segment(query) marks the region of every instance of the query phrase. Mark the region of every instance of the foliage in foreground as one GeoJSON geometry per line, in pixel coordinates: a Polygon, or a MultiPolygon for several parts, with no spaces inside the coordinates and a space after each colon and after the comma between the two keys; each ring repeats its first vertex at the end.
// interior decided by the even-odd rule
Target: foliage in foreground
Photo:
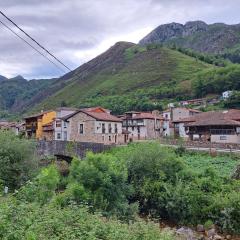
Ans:
{"type": "Polygon", "coordinates": [[[7,202],[1,204],[0,213],[0,238],[3,240],[8,240],[12,239],[17,240],[44,240],[48,239],[55,240],[65,239],[72,240],[95,240],[99,239],[120,240],[124,239],[133,240],[170,240],[174,238],[169,232],[160,232],[158,226],[152,223],[146,223],[142,221],[137,221],[132,224],[125,224],[115,220],[108,220],[104,218],[99,214],[90,214],[87,208],[82,206],[71,205],[64,208],[57,207],[51,204],[40,207],[38,204],[26,204],[8,200],[7,202]]]}
{"type": "MultiPolygon", "coordinates": [[[[196,158],[191,168],[192,155],[185,152],[174,151],[173,149],[161,147],[158,143],[146,143],[142,144],[132,144],[127,147],[116,148],[107,153],[97,154],[89,153],[84,160],[74,159],[71,166],[68,179],[60,176],[55,166],[51,166],[42,170],[38,177],[18,190],[20,191],[0,205],[0,220],[1,224],[0,233],[5,234],[11,239],[19,239],[13,237],[6,231],[13,226],[17,229],[24,229],[29,235],[29,239],[43,239],[47,238],[56,239],[63,239],[65,236],[62,229],[66,228],[73,237],[68,239],[92,239],[101,238],[97,235],[99,231],[95,228],[85,219],[86,225],[79,227],[78,222],[82,222],[82,212],[90,218],[97,219],[102,229],[106,230],[102,238],[107,239],[121,239],[122,234],[130,239],[162,239],[163,235],[155,232],[153,225],[139,224],[148,232],[145,234],[140,231],[138,221],[132,225],[120,223],[119,220],[126,222],[135,222],[137,214],[148,216],[158,219],[166,220],[180,224],[194,225],[212,222],[218,226],[222,231],[239,234],[240,216],[240,181],[232,179],[226,174],[221,173],[221,168],[212,169],[208,167],[195,171],[196,158]],[[76,228],[81,232],[78,237],[76,228]],[[112,218],[119,219],[112,222],[112,218]],[[64,184],[66,190],[62,190],[64,184]],[[89,237],[93,230],[93,236],[89,237]],[[59,185],[62,191],[59,192],[59,185]]],[[[205,156],[196,155],[200,160],[205,156]]]]}
{"type": "Polygon", "coordinates": [[[0,178],[4,186],[8,186],[11,191],[19,187],[23,184],[34,175],[38,165],[35,154],[35,144],[31,141],[23,139],[18,138],[13,132],[7,131],[0,131],[0,178]]]}

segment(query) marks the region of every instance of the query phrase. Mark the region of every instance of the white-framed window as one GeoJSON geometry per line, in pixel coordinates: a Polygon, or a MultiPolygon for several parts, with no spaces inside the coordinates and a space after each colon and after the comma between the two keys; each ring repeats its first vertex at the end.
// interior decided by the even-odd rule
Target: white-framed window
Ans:
{"type": "Polygon", "coordinates": [[[57,133],[57,139],[60,140],[61,138],[61,133],[57,133]]]}
{"type": "Polygon", "coordinates": [[[79,125],[79,134],[84,134],[84,125],[85,124],[81,123],[79,125]]]}
{"type": "Polygon", "coordinates": [[[67,122],[64,121],[64,125],[63,123],[65,129],[66,127],[67,129],[67,122]]]}

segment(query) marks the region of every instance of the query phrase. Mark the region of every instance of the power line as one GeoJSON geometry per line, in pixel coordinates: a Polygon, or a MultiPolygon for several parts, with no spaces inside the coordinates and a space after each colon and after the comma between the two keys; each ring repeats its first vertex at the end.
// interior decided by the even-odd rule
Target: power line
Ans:
{"type": "Polygon", "coordinates": [[[11,32],[23,41],[29,46],[39,53],[42,56],[57,67],[59,69],[65,73],[66,73],[65,70],[64,70],[55,63],[41,52],[27,41],[14,31],[4,23],[0,20],[0,23],[5,27],[11,32]]]}
{"type": "Polygon", "coordinates": [[[69,67],[64,64],[63,62],[56,57],[48,50],[44,47],[38,42],[27,33],[12,20],[8,17],[1,11],[0,10],[0,14],[3,16],[9,21],[22,32],[29,38],[34,42],[41,48],[57,61],[67,69],[70,71],[72,71],[69,67]]]}

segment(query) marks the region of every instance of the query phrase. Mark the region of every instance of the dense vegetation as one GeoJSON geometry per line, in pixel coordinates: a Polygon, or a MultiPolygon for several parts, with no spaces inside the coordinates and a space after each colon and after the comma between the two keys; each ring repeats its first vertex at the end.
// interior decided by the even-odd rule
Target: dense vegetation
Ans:
{"type": "Polygon", "coordinates": [[[12,111],[21,109],[22,105],[26,104],[29,100],[30,99],[39,93],[46,90],[53,82],[53,80],[52,79],[46,80],[34,80],[28,81],[20,76],[10,79],[4,79],[0,80],[0,111],[7,110],[12,110],[12,111]]]}
{"type": "Polygon", "coordinates": [[[211,93],[221,94],[223,91],[230,90],[239,90],[240,88],[240,65],[235,64],[237,65],[231,65],[227,67],[223,68],[211,69],[205,70],[199,73],[196,77],[193,83],[193,89],[196,95],[197,96],[201,97],[211,93]]]}
{"type": "Polygon", "coordinates": [[[37,160],[35,154],[35,146],[34,142],[23,139],[16,137],[14,133],[6,131],[0,131],[0,180],[1,178],[0,184],[2,184],[9,187],[9,190],[13,191],[14,189],[18,188],[28,180],[32,178],[36,172],[38,165],[37,160]]]}
{"type": "Polygon", "coordinates": [[[53,108],[60,105],[63,101],[68,106],[73,106],[77,107],[99,105],[112,109],[116,113],[121,113],[128,110],[150,110],[156,108],[161,109],[162,105],[161,100],[178,96],[183,98],[191,93],[191,81],[198,72],[202,70],[215,67],[202,61],[196,61],[196,59],[171,49],[163,47],[151,48],[151,46],[143,47],[127,43],[118,43],[104,53],[73,72],[70,76],[66,77],[68,82],[67,86],[49,97],[39,104],[35,109],[36,110],[53,108]]]}
{"type": "MultiPolygon", "coordinates": [[[[137,216],[142,216],[169,221],[178,224],[194,225],[213,222],[223,231],[239,234],[240,206],[239,192],[240,188],[240,180],[236,180],[231,177],[234,170],[240,161],[238,156],[220,156],[213,159],[206,154],[187,153],[180,149],[175,150],[168,148],[162,147],[157,143],[145,143],[141,144],[132,144],[127,147],[111,149],[108,153],[96,154],[89,153],[83,161],[74,158],[70,167],[68,176],[61,175],[55,165],[42,169],[39,174],[28,181],[22,186],[16,186],[17,192],[0,198],[0,239],[62,239],[66,238],[71,239],[124,239],[173,239],[170,233],[161,232],[156,225],[139,220],[137,216]]],[[[21,147],[24,153],[26,147],[23,143],[21,147]]],[[[24,160],[20,160],[18,165],[25,164],[24,160]]],[[[0,176],[6,179],[8,172],[0,176]]],[[[16,153],[8,151],[7,155],[13,155],[16,153]]],[[[0,156],[7,156],[1,150],[0,156]]],[[[6,162],[6,166],[10,166],[11,162],[6,162]]]]}

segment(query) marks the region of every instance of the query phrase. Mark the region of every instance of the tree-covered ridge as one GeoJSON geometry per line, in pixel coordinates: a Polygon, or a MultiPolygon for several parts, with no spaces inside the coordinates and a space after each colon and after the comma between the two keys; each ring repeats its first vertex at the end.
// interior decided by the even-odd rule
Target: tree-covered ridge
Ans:
{"type": "Polygon", "coordinates": [[[174,50],[164,47],[159,47],[152,48],[151,46],[143,47],[136,45],[130,45],[126,43],[118,43],[106,52],[78,69],[71,73],[67,81],[67,86],[58,91],[36,106],[35,110],[46,108],[53,108],[60,105],[63,101],[66,105],[75,107],[99,105],[110,108],[116,113],[120,113],[126,110],[149,110],[160,106],[160,99],[164,99],[183,94],[187,96],[191,90],[191,81],[198,72],[204,69],[210,68],[214,68],[215,66],[174,50]]]}

